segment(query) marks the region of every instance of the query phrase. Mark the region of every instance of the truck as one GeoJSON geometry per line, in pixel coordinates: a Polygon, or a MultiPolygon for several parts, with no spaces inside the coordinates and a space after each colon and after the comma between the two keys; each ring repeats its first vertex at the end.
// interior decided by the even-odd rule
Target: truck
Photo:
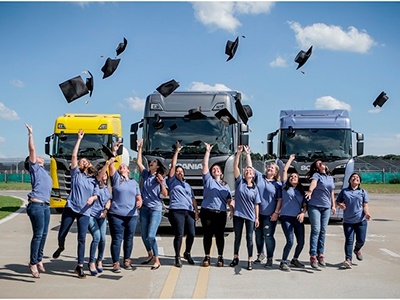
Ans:
{"type": "MultiPolygon", "coordinates": [[[[72,152],[76,142],[79,130],[84,129],[84,136],[81,142],[78,154],[78,158],[84,157],[89,159],[95,168],[100,169],[104,164],[107,159],[102,150],[104,146],[112,148],[114,143],[119,142],[123,142],[120,114],[85,114],[67,113],[56,118],[53,134],[45,138],[45,153],[50,156],[50,174],[53,181],[52,191],[50,201],[50,207],[56,209],[59,213],[65,206],[66,200],[70,192],[71,185],[70,166],[72,152]]],[[[129,154],[127,148],[121,147],[117,153],[117,168],[121,162],[129,165],[129,154]]]]}
{"type": "MultiPolygon", "coordinates": [[[[249,145],[249,133],[248,119],[253,115],[250,105],[243,105],[241,101],[241,93],[234,91],[211,92],[207,91],[183,92],[177,91],[167,97],[155,92],[146,97],[143,119],[131,125],[130,146],[131,150],[137,151],[138,132],[140,127],[143,140],[143,163],[146,168],[153,159],[160,159],[166,168],[169,168],[174,153],[176,141],[180,141],[183,148],[180,152],[178,162],[185,170],[185,179],[193,189],[200,210],[203,197],[202,162],[205,152],[204,142],[214,144],[211,153],[209,162],[210,166],[216,163],[221,167],[224,173],[224,179],[230,187],[232,195],[234,195],[235,181],[233,168],[234,158],[238,145],[249,145]]],[[[163,215],[161,226],[168,225],[168,214],[169,198],[164,198],[163,203],[163,215]]]]}
{"type": "MultiPolygon", "coordinates": [[[[355,161],[356,157],[362,155],[364,150],[364,135],[353,130],[351,126],[351,121],[348,111],[336,109],[337,110],[281,110],[279,120],[279,129],[267,135],[267,154],[275,156],[277,163],[281,171],[292,153],[296,155],[287,173],[295,172],[299,174],[300,181],[307,190],[309,186],[309,182],[306,176],[313,161],[317,159],[323,160],[326,164],[333,177],[335,185],[334,193],[336,197],[340,190],[348,186],[348,180],[350,176],[355,170],[355,161]],[[276,154],[273,153],[273,140],[277,135],[277,141],[276,154]],[[356,145],[356,155],[353,157],[353,143],[356,145]],[[355,136],[355,143],[353,140],[353,132],[355,136]]],[[[342,220],[343,216],[343,211],[337,208],[337,213],[331,216],[331,220],[342,220]]]]}

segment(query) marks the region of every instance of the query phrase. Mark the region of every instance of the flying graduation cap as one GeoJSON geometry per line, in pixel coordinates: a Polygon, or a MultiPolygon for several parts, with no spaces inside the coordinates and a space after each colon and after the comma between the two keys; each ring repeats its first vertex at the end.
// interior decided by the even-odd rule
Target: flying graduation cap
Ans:
{"type": "Polygon", "coordinates": [[[378,96],[373,103],[373,105],[375,108],[378,104],[379,107],[382,107],[384,104],[389,98],[383,90],[378,96]]]}
{"type": "Polygon", "coordinates": [[[90,92],[90,96],[91,96],[93,91],[94,83],[93,75],[88,71],[85,71],[90,74],[90,78],[87,78],[85,83],[80,75],[65,81],[59,85],[68,103],[70,103],[77,99],[78,99],[83,96],[84,96],[90,92]]]}
{"type": "Polygon", "coordinates": [[[227,61],[231,60],[234,56],[237,50],[239,42],[239,38],[238,36],[235,40],[235,41],[228,40],[226,44],[225,50],[225,54],[229,56],[226,61],[227,61]]]}
{"type": "Polygon", "coordinates": [[[121,59],[119,58],[114,59],[110,58],[107,58],[106,62],[102,68],[101,67],[101,71],[105,74],[103,74],[103,79],[111,76],[115,71],[118,67],[119,63],[121,59]]]}
{"type": "Polygon", "coordinates": [[[123,42],[119,43],[117,46],[116,50],[116,54],[117,56],[121,54],[125,49],[127,45],[127,40],[128,39],[124,38],[123,42]]]}
{"type": "Polygon", "coordinates": [[[102,145],[101,151],[105,160],[106,158],[107,160],[113,157],[115,157],[115,156],[110,148],[105,145],[102,145]]]}
{"type": "Polygon", "coordinates": [[[173,79],[169,81],[162,84],[156,89],[162,96],[166,98],[167,97],[171,94],[181,85],[173,79]]]}
{"type": "Polygon", "coordinates": [[[299,64],[298,65],[296,69],[296,70],[302,67],[307,61],[311,55],[312,54],[312,50],[313,46],[311,46],[306,52],[302,50],[298,53],[294,61],[299,64]]]}
{"type": "Polygon", "coordinates": [[[237,123],[237,121],[232,115],[227,108],[225,108],[220,110],[214,115],[224,124],[222,125],[228,126],[237,123]]]}

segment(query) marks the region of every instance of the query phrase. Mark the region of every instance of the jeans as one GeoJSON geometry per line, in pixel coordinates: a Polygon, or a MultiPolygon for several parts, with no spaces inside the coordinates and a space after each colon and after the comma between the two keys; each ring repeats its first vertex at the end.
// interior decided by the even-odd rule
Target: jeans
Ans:
{"type": "Polygon", "coordinates": [[[325,236],[330,217],[331,213],[331,209],[329,208],[318,207],[309,205],[308,208],[308,214],[311,227],[310,238],[310,246],[309,255],[312,256],[320,255],[324,254],[325,236]]]}
{"type": "Polygon", "coordinates": [[[173,242],[175,254],[175,257],[180,257],[180,253],[183,237],[186,231],[186,239],[185,248],[186,246],[185,252],[190,253],[192,246],[194,242],[195,232],[195,217],[194,212],[186,210],[169,210],[168,218],[171,225],[174,231],[174,238],[173,242]]]}
{"type": "Polygon", "coordinates": [[[74,212],[70,207],[65,207],[63,211],[61,219],[61,223],[58,234],[58,246],[64,248],[65,248],[65,240],[68,233],[75,219],[77,220],[77,227],[78,233],[77,237],[78,243],[78,250],[77,248],[78,256],[78,264],[83,264],[84,262],[85,248],[86,236],[88,229],[90,217],[74,212]]]}
{"type": "Polygon", "coordinates": [[[215,238],[218,254],[218,255],[223,256],[224,247],[225,243],[225,238],[224,234],[227,218],[227,213],[224,211],[216,212],[203,208],[200,211],[200,216],[201,222],[203,229],[204,234],[203,239],[203,245],[204,251],[206,255],[210,255],[211,248],[212,244],[212,239],[215,234],[215,238]]]}
{"type": "Polygon", "coordinates": [[[48,204],[44,203],[34,202],[30,202],[27,207],[27,214],[29,217],[31,222],[33,234],[30,245],[30,264],[34,265],[42,261],[43,255],[43,251],[45,244],[48,231],[49,224],[50,218],[50,209],[48,204]]]}
{"type": "Polygon", "coordinates": [[[284,247],[282,256],[282,260],[286,261],[289,255],[291,249],[294,243],[294,236],[296,237],[297,245],[294,253],[293,258],[297,259],[304,247],[305,241],[305,228],[304,223],[300,223],[297,219],[297,217],[291,216],[280,216],[280,220],[282,229],[286,238],[286,243],[284,247]]]}
{"type": "Polygon", "coordinates": [[[265,243],[268,258],[272,258],[273,256],[276,244],[276,241],[274,236],[277,223],[277,221],[271,221],[269,216],[259,214],[259,227],[255,229],[255,237],[257,250],[258,254],[263,253],[264,245],[265,243]]]}
{"type": "Polygon", "coordinates": [[[108,215],[109,226],[111,238],[111,243],[110,250],[113,263],[119,262],[122,241],[123,243],[123,256],[124,260],[130,259],[133,249],[133,241],[136,228],[138,216],[120,216],[112,214],[108,215]]]}
{"type": "Polygon", "coordinates": [[[233,223],[235,236],[234,239],[234,255],[238,255],[241,241],[243,228],[243,227],[245,223],[246,231],[246,237],[247,245],[248,257],[252,257],[253,251],[253,237],[254,225],[254,221],[235,216],[233,216],[233,223]]]}
{"type": "Polygon", "coordinates": [[[162,211],[153,210],[143,205],[140,210],[140,218],[141,234],[144,245],[147,251],[152,251],[154,256],[158,257],[159,255],[158,250],[158,246],[156,240],[156,235],[162,216],[162,211]]]}
{"type": "Polygon", "coordinates": [[[93,238],[90,247],[90,252],[89,263],[93,263],[100,260],[100,263],[103,259],[106,241],[106,235],[107,223],[105,218],[100,218],[90,217],[89,225],[88,229],[93,238]],[[97,260],[96,259],[96,251],[98,250],[97,260]]]}
{"type": "Polygon", "coordinates": [[[356,238],[356,240],[354,248],[355,251],[359,251],[363,246],[365,244],[367,231],[367,222],[368,221],[364,220],[361,222],[353,224],[347,223],[343,223],[343,227],[345,238],[345,244],[344,248],[345,252],[345,258],[350,260],[351,262],[352,258],[352,253],[354,242],[354,235],[356,238]]]}

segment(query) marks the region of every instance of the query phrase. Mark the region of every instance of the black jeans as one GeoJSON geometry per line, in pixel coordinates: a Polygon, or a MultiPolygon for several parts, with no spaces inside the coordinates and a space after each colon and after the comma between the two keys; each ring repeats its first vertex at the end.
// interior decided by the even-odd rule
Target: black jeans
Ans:
{"type": "Polygon", "coordinates": [[[226,211],[218,211],[220,212],[210,210],[203,207],[200,211],[200,216],[204,234],[203,239],[203,245],[205,254],[209,256],[210,252],[212,243],[212,237],[215,236],[216,243],[218,255],[222,256],[223,255],[225,240],[224,233],[227,219],[227,215],[226,211]]]}
{"type": "Polygon", "coordinates": [[[240,217],[234,216],[233,219],[234,231],[235,235],[234,240],[234,255],[238,255],[239,253],[240,246],[241,242],[242,234],[244,224],[246,228],[246,241],[247,245],[248,257],[252,257],[253,251],[253,236],[254,228],[255,226],[254,221],[240,217]]]}
{"type": "Polygon", "coordinates": [[[185,252],[190,253],[194,240],[195,234],[195,216],[194,212],[186,210],[182,210],[178,209],[179,210],[169,210],[168,218],[171,225],[174,231],[175,236],[173,242],[176,257],[180,257],[180,253],[183,237],[186,232],[186,247],[185,252]]]}

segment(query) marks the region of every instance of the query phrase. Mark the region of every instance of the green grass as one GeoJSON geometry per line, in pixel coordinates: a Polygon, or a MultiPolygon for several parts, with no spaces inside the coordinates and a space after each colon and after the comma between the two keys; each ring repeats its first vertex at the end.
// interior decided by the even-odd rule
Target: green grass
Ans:
{"type": "Polygon", "coordinates": [[[23,202],[19,199],[13,197],[7,196],[1,196],[0,194],[0,219],[2,219],[6,217],[19,209],[23,202]]]}
{"type": "Polygon", "coordinates": [[[0,182],[0,190],[31,190],[31,183],[11,182],[6,182],[8,183],[2,182],[0,182]]]}
{"type": "Polygon", "coordinates": [[[389,184],[371,183],[362,183],[361,186],[363,188],[369,193],[389,194],[400,194],[400,184],[389,184]]]}

